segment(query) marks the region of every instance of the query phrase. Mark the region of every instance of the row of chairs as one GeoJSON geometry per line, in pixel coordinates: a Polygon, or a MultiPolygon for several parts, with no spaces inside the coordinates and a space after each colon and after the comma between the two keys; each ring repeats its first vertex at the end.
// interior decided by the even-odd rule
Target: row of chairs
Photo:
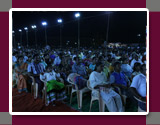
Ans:
{"type": "MultiPolygon", "coordinates": [[[[83,88],[84,89],[79,90],[77,85],[75,84],[74,83],[72,79],[71,78],[72,75],[76,75],[79,76],[78,74],[72,73],[68,76],[67,81],[71,84],[66,86],[67,90],[68,88],[68,93],[71,87],[70,101],[70,105],[72,103],[72,99],[73,93],[76,93],[77,95],[78,109],[81,109],[82,107],[82,98],[84,93],[94,90],[90,87],[89,79],[87,82],[87,87],[83,88]],[[74,86],[76,87],[73,87],[74,86]]],[[[91,96],[90,109],[89,111],[91,111],[91,106],[92,108],[93,101],[98,100],[99,102],[99,111],[104,111],[105,109],[105,105],[99,94],[99,97],[97,97],[93,95],[91,96]]],[[[37,99],[38,95],[38,85],[35,81],[34,77],[32,76],[29,77],[32,79],[31,91],[31,95],[32,94],[34,95],[34,99],[37,99]]],[[[40,79],[44,84],[44,86],[42,92],[42,98],[44,102],[45,100],[45,105],[47,106],[49,105],[47,101],[47,87],[46,85],[47,83],[48,82],[42,79],[40,79]]]]}
{"type": "MultiPolygon", "coordinates": [[[[87,87],[83,88],[84,89],[79,90],[77,85],[73,82],[73,77],[74,75],[79,76],[79,75],[75,73],[72,73],[68,76],[67,81],[71,84],[66,86],[67,90],[68,88],[68,93],[71,87],[70,102],[71,105],[72,101],[72,97],[74,92],[75,94],[76,92],[77,96],[78,109],[82,109],[82,102],[83,94],[90,91],[94,91],[94,89],[90,87],[90,83],[88,79],[87,83],[87,87]]],[[[101,97],[100,93],[98,93],[98,96],[96,96],[92,94],[91,95],[90,107],[89,111],[91,111],[92,106],[93,102],[97,100],[99,103],[99,110],[100,112],[104,112],[105,110],[105,104],[102,98],[101,97]]],[[[38,95],[38,85],[35,81],[34,77],[30,76],[32,80],[31,93],[34,94],[34,99],[37,99],[38,95]]],[[[47,101],[47,87],[46,85],[47,83],[48,82],[42,79],[40,80],[44,83],[44,87],[42,91],[43,95],[42,98],[44,102],[45,100],[45,105],[47,106],[49,105],[47,101]]],[[[123,97],[122,95],[125,105],[126,103],[126,99],[127,97],[123,95],[123,97]]],[[[138,108],[138,112],[144,112],[139,106],[138,108]]],[[[121,92],[120,88],[117,87],[117,88],[119,92],[120,95],[121,93],[121,92]]],[[[142,101],[140,100],[135,97],[135,99],[138,101],[142,101]]]]}

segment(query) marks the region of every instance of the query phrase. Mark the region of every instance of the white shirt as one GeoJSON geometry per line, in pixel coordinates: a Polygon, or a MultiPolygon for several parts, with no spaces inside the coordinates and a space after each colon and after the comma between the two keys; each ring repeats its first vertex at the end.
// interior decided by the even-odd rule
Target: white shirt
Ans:
{"type": "Polygon", "coordinates": [[[68,54],[71,55],[71,53],[72,52],[68,51],[68,54]]]}
{"type": "Polygon", "coordinates": [[[100,73],[99,73],[95,71],[93,71],[90,75],[89,80],[90,82],[90,86],[93,88],[98,85],[103,84],[105,84],[107,82],[107,78],[104,72],[100,73]]]}
{"type": "Polygon", "coordinates": [[[24,64],[28,59],[27,55],[26,57],[25,55],[23,60],[24,64]]]}
{"type": "Polygon", "coordinates": [[[14,56],[12,56],[12,62],[17,62],[17,58],[14,56]]]}
{"type": "Polygon", "coordinates": [[[143,64],[140,60],[138,61],[137,62],[134,58],[131,62],[131,64],[130,64],[133,69],[134,65],[134,64],[138,62],[138,63],[143,64]]]}
{"type": "Polygon", "coordinates": [[[53,71],[48,73],[44,73],[44,75],[40,75],[40,79],[48,81],[52,80],[56,80],[56,78],[58,74],[55,72],[54,73],[54,69],[53,71]]]}
{"type": "Polygon", "coordinates": [[[131,75],[131,74],[133,71],[132,67],[128,64],[122,64],[121,67],[121,71],[125,73],[124,74],[128,76],[129,78],[131,75]]]}
{"type": "Polygon", "coordinates": [[[60,60],[59,56],[57,56],[54,61],[54,65],[58,64],[58,66],[61,62],[61,58],[60,60]]]}
{"type": "MultiPolygon", "coordinates": [[[[29,72],[33,72],[33,74],[37,74],[36,67],[35,69],[34,63],[30,63],[28,66],[27,72],[28,71],[29,72]]],[[[44,72],[44,66],[40,63],[39,62],[38,66],[40,73],[44,72]]]]}
{"type": "Polygon", "coordinates": [[[121,66],[121,70],[124,72],[131,72],[132,73],[133,71],[132,67],[128,64],[122,64],[121,66]]]}
{"type": "Polygon", "coordinates": [[[143,97],[146,97],[146,76],[142,75],[144,74],[140,74],[136,76],[133,78],[133,79],[132,83],[130,87],[132,87],[136,89],[139,94],[143,97]]]}

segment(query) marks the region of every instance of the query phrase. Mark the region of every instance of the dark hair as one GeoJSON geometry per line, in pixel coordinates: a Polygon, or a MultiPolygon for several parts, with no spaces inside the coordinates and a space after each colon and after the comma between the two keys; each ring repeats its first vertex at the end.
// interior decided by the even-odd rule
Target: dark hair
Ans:
{"type": "Polygon", "coordinates": [[[135,71],[137,66],[140,66],[141,68],[141,64],[137,62],[134,64],[133,70],[135,71]]]}
{"type": "Polygon", "coordinates": [[[143,71],[143,67],[146,67],[146,64],[142,64],[140,68],[141,71],[143,71]]]}
{"type": "Polygon", "coordinates": [[[126,61],[128,59],[126,58],[122,58],[122,62],[126,61]]]}
{"type": "Polygon", "coordinates": [[[101,56],[99,56],[98,60],[102,60],[104,58],[101,56]]]}
{"type": "Polygon", "coordinates": [[[78,58],[79,61],[81,59],[78,57],[74,57],[73,61],[74,60],[75,62],[78,58]]]}
{"type": "Polygon", "coordinates": [[[114,67],[115,67],[120,64],[122,64],[118,61],[114,63],[113,66],[114,67]]]}
{"type": "Polygon", "coordinates": [[[13,55],[17,55],[19,53],[17,52],[13,52],[13,55]]]}
{"type": "Polygon", "coordinates": [[[96,65],[95,70],[97,70],[97,67],[103,64],[101,63],[103,62],[97,62],[96,65]]]}
{"type": "Polygon", "coordinates": [[[33,59],[39,55],[37,54],[36,53],[33,57],[33,59]]]}
{"type": "Polygon", "coordinates": [[[96,59],[96,57],[93,57],[92,60],[96,59]]]}
{"type": "Polygon", "coordinates": [[[28,55],[28,52],[25,52],[26,55],[28,55]]]}
{"type": "Polygon", "coordinates": [[[74,57],[73,60],[76,61],[77,57],[74,57]]]}
{"type": "Polygon", "coordinates": [[[18,60],[21,58],[23,58],[23,56],[18,56],[17,59],[18,60]]]}

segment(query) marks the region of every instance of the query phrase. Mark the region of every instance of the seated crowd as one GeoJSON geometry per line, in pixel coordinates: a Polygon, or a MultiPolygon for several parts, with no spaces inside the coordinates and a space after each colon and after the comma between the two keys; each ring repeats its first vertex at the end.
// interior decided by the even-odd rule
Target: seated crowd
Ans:
{"type": "Polygon", "coordinates": [[[144,48],[138,49],[134,47],[130,48],[126,47],[122,47],[120,48],[91,49],[93,48],[87,49],[87,48],[79,50],[73,49],[48,49],[44,48],[40,49],[22,49],[24,50],[17,49],[13,49],[12,63],[13,69],[13,87],[17,87],[19,93],[24,92],[22,91],[28,92],[31,85],[33,81],[30,76],[34,77],[35,81],[38,85],[38,95],[40,99],[42,96],[42,92],[44,85],[44,81],[46,81],[47,90],[47,102],[55,104],[54,102],[57,100],[66,100],[66,91],[65,86],[70,84],[67,79],[70,73],[78,74],[73,78],[73,82],[77,85],[79,90],[80,90],[87,86],[87,79],[90,83],[90,87],[93,88],[92,94],[96,94],[100,93],[103,100],[107,107],[108,111],[113,112],[124,112],[125,110],[126,98],[130,98],[134,103],[136,97],[139,101],[137,106],[141,108],[144,111],[146,111],[146,53],[144,48]]]}

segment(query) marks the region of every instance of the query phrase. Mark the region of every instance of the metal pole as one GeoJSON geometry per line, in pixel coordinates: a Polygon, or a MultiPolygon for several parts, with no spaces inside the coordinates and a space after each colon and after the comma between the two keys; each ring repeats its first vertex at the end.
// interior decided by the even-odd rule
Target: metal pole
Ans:
{"type": "Polygon", "coordinates": [[[37,43],[36,32],[36,28],[35,31],[35,37],[36,49],[37,47],[37,43]]]}
{"type": "Polygon", "coordinates": [[[16,45],[15,34],[14,35],[14,47],[16,47],[16,45]]]}
{"type": "Polygon", "coordinates": [[[108,38],[109,28],[109,24],[110,14],[108,14],[108,22],[107,29],[106,38],[106,42],[108,42],[108,38]]]}
{"type": "Polygon", "coordinates": [[[80,47],[80,20],[79,22],[80,19],[78,17],[78,50],[80,47]]]}
{"type": "Polygon", "coordinates": [[[21,31],[20,37],[21,47],[22,45],[22,33],[21,31]]]}
{"type": "Polygon", "coordinates": [[[26,33],[27,45],[27,49],[28,47],[28,31],[26,29],[26,33]]]}
{"type": "Polygon", "coordinates": [[[14,34],[12,32],[12,43],[14,48],[14,43],[15,45],[14,40],[14,34]]]}
{"type": "Polygon", "coordinates": [[[62,46],[62,25],[60,23],[60,49],[62,46]]]}
{"type": "Polygon", "coordinates": [[[46,29],[46,25],[45,28],[45,34],[46,46],[47,44],[47,36],[46,29]]]}

